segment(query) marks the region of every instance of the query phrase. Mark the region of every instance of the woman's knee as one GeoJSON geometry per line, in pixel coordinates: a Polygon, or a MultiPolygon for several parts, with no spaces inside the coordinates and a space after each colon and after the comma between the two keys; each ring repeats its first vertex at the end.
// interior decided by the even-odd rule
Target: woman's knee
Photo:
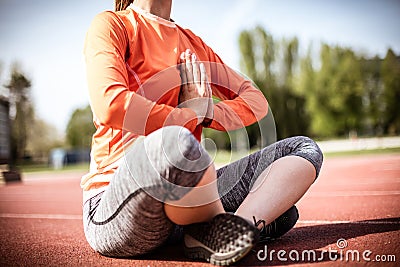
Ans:
{"type": "Polygon", "coordinates": [[[299,144],[294,154],[301,156],[306,159],[312,163],[316,170],[316,178],[318,177],[323,161],[323,154],[320,148],[316,142],[312,139],[306,136],[299,136],[299,144]]]}
{"type": "Polygon", "coordinates": [[[183,170],[187,169],[187,171],[194,171],[186,168],[193,167],[191,163],[197,161],[206,160],[209,156],[198,141],[194,136],[187,128],[179,126],[166,126],[154,132],[145,138],[145,147],[149,152],[153,150],[158,151],[153,156],[160,160],[160,159],[174,166],[183,170]]]}
{"type": "Polygon", "coordinates": [[[182,156],[189,151],[197,146],[198,146],[198,142],[191,132],[187,128],[179,126],[166,126],[155,131],[146,137],[147,147],[157,149],[157,150],[167,152],[172,151],[176,151],[177,148],[182,152],[181,154],[182,156]]]}
{"type": "Polygon", "coordinates": [[[150,151],[149,159],[152,163],[153,167],[155,167],[170,186],[177,185],[183,187],[193,187],[199,182],[207,169],[212,163],[210,156],[190,131],[184,127],[176,126],[166,126],[154,132],[145,139],[145,149],[150,151]]]}
{"type": "Polygon", "coordinates": [[[318,176],[322,165],[323,159],[323,154],[317,143],[312,139],[306,136],[295,136],[279,141],[277,146],[276,146],[278,158],[280,157],[292,155],[301,157],[309,161],[314,167],[316,171],[316,179],[318,176]]]}

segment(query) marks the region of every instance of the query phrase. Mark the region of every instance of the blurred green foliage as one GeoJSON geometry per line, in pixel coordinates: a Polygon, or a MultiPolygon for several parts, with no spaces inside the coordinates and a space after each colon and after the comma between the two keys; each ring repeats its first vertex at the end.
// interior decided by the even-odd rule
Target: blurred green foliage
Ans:
{"type": "Polygon", "coordinates": [[[277,137],[279,139],[295,135],[306,135],[321,139],[336,137],[396,135],[400,134],[400,109],[398,105],[400,101],[400,58],[389,48],[384,59],[375,57],[371,59],[358,54],[350,48],[321,44],[319,57],[311,57],[312,51],[310,46],[305,56],[300,56],[298,38],[286,39],[278,41],[261,27],[252,29],[242,31],[239,37],[239,44],[241,55],[241,70],[252,79],[266,97],[275,118],[277,137]]]}
{"type": "Polygon", "coordinates": [[[68,145],[72,148],[90,148],[91,146],[92,135],[94,134],[95,128],[93,122],[93,117],[91,109],[89,105],[84,108],[79,108],[74,110],[68,123],[66,131],[66,140],[68,145]]]}
{"type": "Polygon", "coordinates": [[[11,135],[11,164],[13,164],[17,161],[25,157],[26,157],[26,152],[28,137],[28,129],[32,124],[34,117],[33,106],[30,93],[31,85],[31,81],[23,72],[19,64],[15,62],[11,67],[11,76],[9,82],[3,86],[9,90],[10,113],[11,135]]]}
{"type": "Polygon", "coordinates": [[[4,86],[6,90],[3,96],[9,102],[10,106],[9,114],[10,120],[10,162],[11,166],[18,164],[34,161],[39,162],[47,162],[47,157],[50,150],[55,147],[64,145],[60,139],[54,126],[49,124],[36,116],[34,107],[34,103],[32,99],[31,90],[32,83],[30,78],[23,71],[20,63],[14,62],[11,66],[10,77],[4,86]]]}

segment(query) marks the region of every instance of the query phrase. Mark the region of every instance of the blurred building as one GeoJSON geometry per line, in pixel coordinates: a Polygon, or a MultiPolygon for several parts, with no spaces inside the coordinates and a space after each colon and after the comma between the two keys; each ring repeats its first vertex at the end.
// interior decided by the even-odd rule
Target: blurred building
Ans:
{"type": "Polygon", "coordinates": [[[49,164],[52,168],[57,169],[62,169],[64,166],[69,165],[82,163],[86,163],[90,162],[90,150],[89,148],[85,149],[73,149],[55,148],[50,151],[49,158],[49,164]]]}
{"type": "Polygon", "coordinates": [[[3,165],[7,164],[7,166],[10,162],[11,151],[10,148],[11,143],[10,138],[10,130],[9,107],[9,103],[4,97],[3,99],[0,95],[0,164],[3,165]]]}
{"type": "Polygon", "coordinates": [[[11,158],[11,125],[9,115],[9,111],[10,105],[8,100],[0,95],[0,182],[18,181],[22,180],[19,172],[15,170],[10,170],[11,158]]]}

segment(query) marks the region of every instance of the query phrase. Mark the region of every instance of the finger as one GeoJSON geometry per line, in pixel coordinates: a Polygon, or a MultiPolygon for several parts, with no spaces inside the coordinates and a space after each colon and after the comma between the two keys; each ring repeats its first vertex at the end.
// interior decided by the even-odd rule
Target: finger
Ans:
{"type": "Polygon", "coordinates": [[[207,80],[206,87],[207,97],[212,98],[212,89],[209,83],[208,82],[207,80]]]}
{"type": "MultiPolygon", "coordinates": [[[[200,70],[196,55],[194,54],[192,54],[192,61],[193,79],[194,83],[196,84],[198,88],[201,88],[200,77],[200,70]]],[[[203,91],[202,91],[198,93],[200,94],[198,95],[203,96],[205,92],[203,91]]]]}
{"type": "Polygon", "coordinates": [[[208,87],[207,75],[205,67],[203,63],[201,63],[199,64],[200,68],[200,87],[202,88],[205,97],[210,97],[209,95],[209,91],[207,87],[208,87]]]}
{"type": "Polygon", "coordinates": [[[206,85],[208,97],[212,98],[213,93],[212,92],[212,88],[209,81],[208,75],[207,75],[205,67],[204,67],[206,75],[205,73],[205,75],[206,85]]]}
{"type": "Polygon", "coordinates": [[[204,71],[204,76],[205,82],[203,83],[205,87],[205,96],[209,98],[210,98],[211,102],[211,106],[213,102],[212,101],[212,97],[213,93],[212,92],[212,88],[210,84],[206,70],[206,69],[203,63],[202,62],[203,67],[202,67],[204,71]]]}
{"type": "Polygon", "coordinates": [[[207,96],[209,99],[210,100],[208,109],[207,113],[207,117],[210,118],[214,117],[213,116],[213,103],[212,92],[212,88],[208,80],[208,76],[206,76],[206,84],[207,96]]]}
{"type": "Polygon", "coordinates": [[[182,52],[180,55],[179,59],[179,63],[184,63],[185,61],[185,52],[182,52]]]}
{"type": "Polygon", "coordinates": [[[209,82],[207,73],[206,72],[205,70],[205,80],[204,84],[205,88],[206,96],[210,98],[212,97],[212,89],[209,82]]]}
{"type": "Polygon", "coordinates": [[[186,85],[188,81],[187,78],[186,65],[184,61],[185,59],[185,54],[186,53],[182,52],[180,57],[181,61],[179,67],[180,73],[182,84],[182,85],[186,85]]]}
{"type": "Polygon", "coordinates": [[[208,97],[212,98],[213,93],[212,92],[212,88],[208,80],[208,77],[206,77],[206,85],[208,97]]]}
{"type": "Polygon", "coordinates": [[[188,48],[185,52],[185,61],[186,73],[187,79],[189,83],[193,83],[193,72],[191,60],[191,53],[189,49],[188,48]]]}

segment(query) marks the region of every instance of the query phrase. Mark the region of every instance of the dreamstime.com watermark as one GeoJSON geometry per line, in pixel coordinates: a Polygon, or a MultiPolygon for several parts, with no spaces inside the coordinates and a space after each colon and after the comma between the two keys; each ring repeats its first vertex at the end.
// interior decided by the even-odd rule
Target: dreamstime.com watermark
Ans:
{"type": "Polygon", "coordinates": [[[342,238],[336,241],[336,248],[328,247],[328,249],[318,250],[301,250],[303,251],[293,250],[287,251],[282,249],[280,250],[268,250],[268,246],[266,244],[263,249],[258,250],[257,255],[257,259],[262,262],[269,261],[271,262],[277,260],[283,262],[315,262],[332,261],[355,262],[396,262],[396,255],[392,254],[375,254],[369,249],[363,251],[347,249],[349,243],[344,239],[342,238]]]}

